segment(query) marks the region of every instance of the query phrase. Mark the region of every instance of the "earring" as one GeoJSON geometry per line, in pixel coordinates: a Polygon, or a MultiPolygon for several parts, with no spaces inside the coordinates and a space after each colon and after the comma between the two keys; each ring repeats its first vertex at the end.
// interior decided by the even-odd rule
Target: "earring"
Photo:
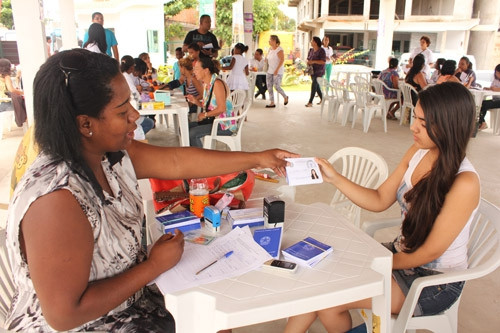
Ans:
{"type": "Polygon", "coordinates": [[[92,138],[93,133],[91,130],[89,133],[90,138],[91,136],[92,138]]]}

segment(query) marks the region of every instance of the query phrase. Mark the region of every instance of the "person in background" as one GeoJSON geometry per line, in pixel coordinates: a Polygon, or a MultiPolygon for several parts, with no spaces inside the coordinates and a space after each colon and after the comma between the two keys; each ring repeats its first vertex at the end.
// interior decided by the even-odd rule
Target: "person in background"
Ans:
{"type": "Polygon", "coordinates": [[[181,73],[179,65],[179,60],[183,58],[184,56],[184,52],[182,51],[182,47],[177,47],[175,50],[175,56],[177,60],[177,61],[174,62],[173,67],[173,71],[174,75],[173,79],[176,80],[180,79],[181,73]]]}
{"type": "MultiPolygon", "coordinates": [[[[112,31],[108,29],[104,29],[107,48],[105,53],[115,58],[119,63],[120,59],[118,49],[118,44],[115,35],[112,31]]],[[[104,22],[103,14],[99,12],[94,12],[92,15],[92,22],[97,23],[103,26],[104,22]]],[[[83,44],[85,44],[89,37],[87,32],[86,32],[83,40],[83,44]]]]}
{"type": "MultiPolygon", "coordinates": [[[[137,88],[134,84],[134,75],[135,65],[134,58],[128,55],[121,58],[120,69],[122,73],[125,78],[130,90],[131,94],[131,104],[137,109],[140,104],[141,100],[140,94],[137,88]]],[[[148,117],[140,116],[136,121],[137,125],[139,125],[134,132],[134,140],[145,140],[145,136],[155,125],[154,120],[148,117]]]]}
{"type": "Polygon", "coordinates": [[[308,65],[312,65],[313,69],[313,73],[311,76],[312,81],[311,88],[311,92],[310,97],[308,103],[304,106],[309,107],[313,106],[312,102],[316,94],[317,93],[320,98],[320,102],[317,103],[321,105],[322,95],[321,88],[317,80],[318,77],[322,77],[325,73],[326,56],[325,51],[322,47],[322,43],[320,38],[315,35],[311,41],[311,48],[308,53],[307,62],[308,65]]]}
{"type": "Polygon", "coordinates": [[[145,62],[147,66],[147,70],[146,74],[149,80],[150,77],[152,79],[150,80],[156,81],[157,77],[157,71],[152,65],[151,60],[150,62],[150,57],[148,53],[147,53],[144,52],[139,55],[139,58],[145,62]]]}
{"type": "Polygon", "coordinates": [[[277,149],[260,152],[227,152],[179,147],[159,147],[133,140],[133,133],[139,113],[130,104],[130,90],[115,58],[81,49],[73,49],[51,56],[40,68],[34,80],[34,137],[40,152],[15,189],[8,213],[6,244],[14,278],[15,295],[5,321],[6,330],[27,332],[82,331],[131,332],[160,332],[171,333],[175,331],[174,318],[168,313],[163,297],[155,286],[148,284],[165,271],[175,266],[183,255],[184,241],[182,231],[163,235],[153,244],[148,256],[142,244],[144,210],[137,180],[150,178],[169,179],[203,178],[253,168],[273,168],[280,176],[285,174],[286,158],[298,155],[277,149]]]}
{"type": "Polygon", "coordinates": [[[190,44],[195,43],[199,45],[201,51],[199,56],[202,57],[217,58],[218,54],[218,50],[220,49],[216,36],[210,31],[211,27],[211,17],[205,14],[200,17],[199,28],[191,31],[187,34],[184,40],[183,47],[183,51],[187,52],[190,44]],[[210,46],[211,44],[211,48],[204,48],[210,46]]]}
{"type": "Polygon", "coordinates": [[[14,109],[15,120],[17,127],[22,127],[27,120],[27,115],[23,91],[15,88],[13,84],[11,79],[12,67],[11,63],[8,59],[2,58],[0,60],[0,112],[6,111],[12,108],[14,109]]]}
{"type": "Polygon", "coordinates": [[[189,56],[193,61],[193,68],[199,60],[200,58],[201,53],[201,49],[199,45],[197,43],[193,43],[188,46],[187,51],[189,56]]]}
{"type": "Polygon", "coordinates": [[[281,82],[283,77],[284,69],[284,52],[280,45],[280,38],[276,35],[271,35],[269,41],[270,48],[268,52],[267,58],[268,68],[266,76],[267,87],[269,92],[270,102],[271,103],[265,106],[267,108],[275,108],[276,106],[274,102],[274,92],[273,88],[275,88],[277,92],[283,96],[284,100],[284,105],[288,104],[289,99],[284,91],[281,86],[281,82]]]}
{"type": "MultiPolygon", "coordinates": [[[[384,244],[393,254],[391,290],[391,313],[398,314],[415,278],[438,274],[444,271],[458,271],[466,269],[468,264],[467,249],[469,230],[480,203],[480,179],[475,169],[466,156],[467,146],[474,128],[475,108],[474,99],[463,85],[451,82],[433,86],[421,91],[413,116],[414,121],[410,128],[412,132],[414,141],[395,170],[378,189],[364,188],[340,175],[326,159],[317,159],[324,181],[333,185],[350,199],[355,204],[367,210],[378,212],[386,210],[397,201],[401,208],[402,223],[399,234],[393,242],[384,244]]],[[[328,332],[347,332],[352,326],[349,310],[372,308],[372,299],[367,299],[289,318],[284,333],[305,332],[315,319],[319,318],[328,332]]],[[[447,309],[461,296],[464,281],[424,287],[418,301],[414,317],[438,314],[447,309]]]]}
{"type": "Polygon", "coordinates": [[[50,36],[46,36],[47,52],[47,56],[50,57],[52,53],[51,50],[52,38],[50,36]]]}
{"type": "MultiPolygon", "coordinates": [[[[259,48],[254,53],[254,58],[250,62],[250,67],[253,71],[260,72],[264,72],[265,67],[266,63],[266,60],[263,55],[263,50],[259,48]]],[[[267,90],[266,79],[266,75],[256,75],[255,84],[258,90],[254,97],[256,98],[260,95],[262,95],[262,99],[267,99],[265,94],[267,90]]]]}
{"type": "Polygon", "coordinates": [[[441,74],[441,68],[444,63],[447,60],[443,58],[438,58],[435,63],[434,65],[434,69],[435,69],[430,78],[429,83],[436,84],[438,79],[441,74]]]}
{"type": "Polygon", "coordinates": [[[247,76],[249,75],[248,60],[244,56],[249,47],[241,43],[237,43],[234,47],[233,51],[234,51],[231,62],[228,66],[223,69],[227,70],[231,70],[228,76],[226,81],[228,86],[231,91],[238,90],[243,90],[248,91],[249,88],[247,76]]]}
{"type": "MultiPolygon", "coordinates": [[[[322,48],[324,49],[326,57],[325,70],[325,79],[326,79],[328,83],[330,83],[330,79],[333,66],[332,62],[333,52],[333,48],[329,45],[330,41],[328,36],[324,36],[322,42],[322,48]]],[[[329,85],[328,84],[327,87],[327,91],[329,87],[329,85]]]]}
{"type": "Polygon", "coordinates": [[[455,75],[467,88],[474,88],[478,86],[476,82],[476,75],[474,71],[472,69],[473,65],[468,58],[464,56],[460,60],[455,75]]]}
{"type": "Polygon", "coordinates": [[[107,46],[106,41],[104,28],[99,23],[94,23],[90,25],[88,32],[88,37],[87,41],[83,44],[83,48],[84,48],[92,52],[94,52],[106,54],[106,50],[107,46]]]}
{"type": "MultiPolygon", "coordinates": [[[[194,68],[194,73],[197,79],[204,83],[204,91],[201,99],[191,95],[186,95],[188,102],[193,103],[204,110],[198,114],[198,122],[189,123],[190,145],[194,147],[203,147],[202,137],[211,134],[214,117],[221,118],[234,117],[233,106],[231,102],[228,98],[230,92],[225,82],[218,78],[219,70],[219,62],[210,58],[204,57],[199,60],[194,68]]],[[[236,121],[227,121],[218,124],[217,135],[232,135],[236,127],[236,121]]]]}
{"type": "Polygon", "coordinates": [[[452,60],[445,60],[445,61],[441,67],[440,74],[437,81],[436,80],[436,84],[440,84],[444,82],[453,82],[460,83],[460,80],[455,76],[456,68],[456,61],[452,60]]]}
{"type": "Polygon", "coordinates": [[[431,42],[429,37],[424,35],[420,39],[420,47],[415,48],[412,52],[410,56],[411,61],[407,64],[408,68],[412,67],[415,56],[419,54],[423,56],[425,61],[424,62],[424,66],[422,70],[424,71],[426,79],[430,77],[430,66],[433,65],[434,59],[433,53],[428,47],[430,46],[431,42]]]}
{"type": "MultiPolygon", "coordinates": [[[[487,125],[485,121],[485,116],[487,111],[491,109],[500,108],[500,96],[493,96],[491,100],[484,100],[482,103],[479,117],[478,126],[478,130],[482,130],[487,128],[487,125]]],[[[500,63],[495,67],[494,78],[489,88],[484,88],[485,90],[489,90],[493,91],[498,92],[500,91],[500,63]]]]}
{"type": "MultiPolygon", "coordinates": [[[[425,65],[425,59],[423,55],[417,54],[413,60],[413,65],[408,73],[405,78],[405,82],[411,85],[419,92],[424,89],[427,85],[427,81],[424,74],[422,70],[425,65]]],[[[416,105],[418,97],[412,90],[412,101],[413,105],[416,105]]]]}
{"type": "MultiPolygon", "coordinates": [[[[179,80],[180,84],[185,87],[185,95],[190,95],[199,100],[203,94],[203,83],[198,80],[194,74],[193,62],[190,57],[180,59],[178,62],[180,67],[181,72],[181,76],[179,80]]],[[[189,106],[189,113],[197,113],[198,105],[188,102],[189,106]]]]}
{"type": "MultiPolygon", "coordinates": [[[[378,78],[385,83],[387,87],[395,89],[399,89],[399,75],[397,71],[398,65],[398,59],[394,58],[389,58],[389,67],[381,72],[378,78]]],[[[400,106],[400,102],[393,102],[389,107],[387,114],[387,119],[396,120],[395,113],[400,106]]],[[[383,86],[383,91],[385,99],[393,99],[397,98],[397,92],[392,91],[388,90],[383,86]]]]}

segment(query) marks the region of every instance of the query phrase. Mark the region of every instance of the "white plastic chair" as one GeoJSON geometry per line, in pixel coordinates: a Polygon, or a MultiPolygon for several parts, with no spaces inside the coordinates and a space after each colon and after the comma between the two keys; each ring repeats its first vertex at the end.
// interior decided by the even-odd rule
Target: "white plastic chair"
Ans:
{"type": "Polygon", "coordinates": [[[410,126],[413,122],[413,118],[412,115],[414,110],[414,106],[412,102],[412,92],[413,90],[414,94],[418,95],[418,93],[416,89],[408,83],[404,82],[401,88],[403,96],[403,102],[401,108],[401,113],[400,126],[404,123],[406,118],[408,117],[410,118],[410,126]],[[409,113],[409,117],[406,112],[407,109],[409,113]]]}
{"type": "Polygon", "coordinates": [[[12,281],[12,273],[9,262],[7,253],[6,244],[6,233],[5,229],[0,229],[0,327],[4,327],[5,320],[10,307],[11,302],[14,292],[14,285],[12,281]]]}
{"type": "Polygon", "coordinates": [[[228,98],[232,103],[234,113],[237,115],[241,113],[242,113],[242,108],[245,106],[250,106],[248,105],[247,96],[247,91],[243,90],[233,90],[228,98]]]}
{"type": "MultiPolygon", "coordinates": [[[[400,89],[390,88],[381,80],[379,79],[372,79],[371,83],[374,88],[376,94],[379,95],[385,96],[384,93],[384,89],[391,92],[395,92],[397,94],[396,98],[384,98],[383,103],[384,103],[385,113],[387,114],[389,108],[392,103],[397,102],[401,105],[401,93],[400,89]]],[[[401,108],[398,109],[401,110],[401,108]]]]}
{"type": "MultiPolygon", "coordinates": [[[[373,117],[378,109],[381,113],[381,116],[384,128],[384,132],[387,132],[387,126],[386,111],[383,104],[384,96],[375,94],[370,92],[370,86],[368,82],[361,77],[355,77],[356,83],[351,84],[351,88],[354,94],[356,103],[355,110],[362,110],[363,127],[363,131],[367,133],[373,117]]],[[[357,111],[354,111],[353,117],[352,128],[354,128],[356,116],[357,111]]]]}
{"type": "Polygon", "coordinates": [[[327,80],[322,77],[317,77],[317,81],[320,86],[323,97],[321,103],[321,109],[320,116],[321,118],[323,113],[324,107],[326,102],[328,102],[328,121],[331,121],[332,119],[336,120],[339,106],[341,102],[338,100],[333,88],[327,80]]]}
{"type": "Polygon", "coordinates": [[[221,118],[216,118],[212,126],[212,131],[210,135],[204,137],[204,144],[203,148],[208,149],[213,149],[214,145],[214,141],[219,141],[227,145],[231,151],[241,151],[241,135],[242,129],[245,119],[247,115],[247,111],[245,111],[239,115],[235,117],[221,118]],[[237,128],[232,135],[217,135],[217,131],[219,123],[227,121],[233,121],[233,120],[237,122],[237,128]]]}
{"type": "MultiPolygon", "coordinates": [[[[2,140],[3,136],[4,127],[6,127],[7,126],[9,133],[12,129],[12,124],[14,117],[15,116],[13,107],[11,107],[11,110],[7,110],[2,112],[0,112],[0,140],[2,140]]],[[[9,98],[5,98],[0,100],[0,102],[9,102],[12,100],[9,98]]]]}
{"type": "MultiPolygon", "coordinates": [[[[388,167],[386,162],[380,155],[365,149],[357,147],[346,147],[335,152],[328,160],[332,165],[338,161],[342,161],[341,174],[345,177],[359,185],[371,188],[377,188],[388,178],[388,167]]],[[[361,208],[353,203],[341,192],[338,189],[334,194],[330,205],[338,209],[348,217],[356,226],[360,227],[360,218],[361,208]]]]}
{"type": "MultiPolygon", "coordinates": [[[[399,315],[393,315],[391,321],[393,333],[405,332],[406,330],[425,329],[440,333],[457,333],[459,299],[447,310],[437,315],[412,317],[421,292],[424,287],[470,280],[482,277],[492,272],[500,266],[500,209],[484,199],[481,199],[480,206],[471,226],[468,247],[468,268],[460,271],[452,271],[441,274],[417,278],[412,284],[399,315]]],[[[363,229],[369,234],[373,236],[376,230],[401,224],[401,218],[367,222],[363,223],[363,229]]],[[[367,327],[371,327],[371,311],[363,310],[367,315],[363,317],[367,323],[367,327]]]]}

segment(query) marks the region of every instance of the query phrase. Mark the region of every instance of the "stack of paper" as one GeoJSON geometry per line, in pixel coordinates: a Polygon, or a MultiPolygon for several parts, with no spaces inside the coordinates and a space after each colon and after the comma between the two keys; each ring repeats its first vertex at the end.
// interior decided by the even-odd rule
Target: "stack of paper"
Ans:
{"type": "Polygon", "coordinates": [[[325,257],[330,254],[333,250],[331,246],[325,244],[311,237],[308,237],[304,239],[283,250],[282,253],[285,259],[286,260],[298,263],[299,265],[312,267],[314,266],[325,257]]]}
{"type": "Polygon", "coordinates": [[[233,228],[247,226],[251,227],[260,226],[264,225],[263,208],[248,208],[246,209],[230,210],[228,213],[227,219],[231,224],[233,228]]]}
{"type": "Polygon", "coordinates": [[[171,232],[173,233],[175,229],[179,229],[180,231],[185,232],[201,228],[200,218],[195,215],[189,211],[184,211],[180,212],[156,217],[158,227],[162,233],[167,233],[171,232]]]}

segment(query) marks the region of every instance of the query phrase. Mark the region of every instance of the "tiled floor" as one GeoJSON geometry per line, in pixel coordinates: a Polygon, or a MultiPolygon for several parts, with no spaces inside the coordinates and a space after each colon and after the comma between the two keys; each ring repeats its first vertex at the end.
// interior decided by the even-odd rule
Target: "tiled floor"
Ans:
{"type": "MultiPolygon", "coordinates": [[[[388,121],[388,132],[384,133],[380,118],[374,119],[368,133],[363,133],[360,120],[353,129],[326,120],[327,107],[320,118],[320,106],[315,104],[313,108],[305,108],[308,96],[307,92],[294,92],[290,94],[290,103],[286,107],[281,104],[273,109],[263,108],[268,101],[255,100],[243,129],[242,140],[243,150],[254,151],[277,147],[296,152],[305,157],[312,156],[328,157],[340,148],[348,146],[359,146],[377,152],[386,159],[390,170],[394,169],[407,148],[412,144],[412,138],[408,126],[401,126],[395,121],[388,121]]],[[[469,282],[465,288],[461,302],[459,316],[459,333],[477,332],[497,332],[500,325],[500,272],[498,269],[487,277],[469,282]]],[[[469,158],[475,166],[481,176],[482,196],[496,205],[500,207],[500,174],[498,170],[500,163],[500,137],[492,135],[489,129],[479,133],[477,137],[471,140],[468,153],[469,158]]],[[[11,132],[4,132],[4,139],[0,141],[0,204],[7,204],[9,195],[10,174],[13,158],[22,134],[22,129],[16,129],[11,132]]],[[[334,190],[329,184],[302,186],[297,188],[296,200],[301,203],[322,202],[329,203],[334,190]]],[[[148,133],[147,137],[152,144],[165,145],[176,145],[177,141],[173,134],[173,130],[159,124],[157,128],[148,133]]],[[[234,329],[235,333],[281,332],[285,324],[285,319],[249,327],[234,329]]],[[[387,216],[397,216],[398,208],[394,206],[385,212],[377,214],[366,212],[362,212],[362,221],[387,216]]],[[[318,321],[308,332],[312,333],[326,332],[318,321]]],[[[395,230],[376,235],[378,239],[390,240],[395,230]]],[[[5,211],[0,208],[0,228],[5,222],[5,211]]]]}

